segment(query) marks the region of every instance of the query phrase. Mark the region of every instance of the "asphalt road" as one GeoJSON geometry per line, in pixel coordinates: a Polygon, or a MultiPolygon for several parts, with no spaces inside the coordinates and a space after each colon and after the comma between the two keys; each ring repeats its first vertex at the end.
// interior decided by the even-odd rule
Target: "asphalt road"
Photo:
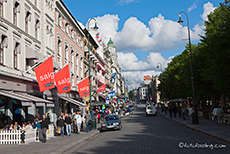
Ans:
{"type": "Polygon", "coordinates": [[[121,131],[108,131],[100,133],[98,135],[91,138],[66,152],[68,154],[86,154],[90,153],[97,154],[158,154],[165,154],[184,153],[189,154],[191,153],[202,154],[206,153],[211,154],[215,154],[219,153],[224,154],[228,154],[230,150],[230,144],[224,142],[214,138],[198,132],[192,130],[160,115],[159,114],[155,117],[146,117],[144,105],[140,106],[142,107],[137,108],[131,116],[122,119],[122,125],[123,127],[121,131]]]}

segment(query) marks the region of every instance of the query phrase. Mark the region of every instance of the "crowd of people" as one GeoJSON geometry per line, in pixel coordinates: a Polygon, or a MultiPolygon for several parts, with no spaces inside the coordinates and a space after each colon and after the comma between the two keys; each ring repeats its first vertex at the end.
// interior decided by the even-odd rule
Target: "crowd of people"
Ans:
{"type": "MultiPolygon", "coordinates": [[[[162,112],[166,114],[167,110],[169,110],[170,117],[172,118],[172,117],[176,118],[177,114],[177,112],[180,118],[181,118],[182,116],[183,120],[189,119],[190,120],[192,119],[192,115],[194,111],[193,108],[193,106],[187,103],[182,104],[184,105],[173,104],[169,104],[169,106],[167,107],[164,105],[162,105],[162,112]]],[[[213,109],[212,115],[214,116],[214,119],[218,125],[221,125],[223,116],[223,111],[217,104],[213,109]]]]}

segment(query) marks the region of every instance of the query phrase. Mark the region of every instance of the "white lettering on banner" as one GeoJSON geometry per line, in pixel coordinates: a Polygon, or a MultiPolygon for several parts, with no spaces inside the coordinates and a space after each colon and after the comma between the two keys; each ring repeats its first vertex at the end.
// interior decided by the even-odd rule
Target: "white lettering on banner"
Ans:
{"type": "Polygon", "coordinates": [[[83,91],[87,90],[88,91],[89,90],[89,86],[85,86],[82,88],[80,88],[80,91],[83,91]]]}
{"type": "Polygon", "coordinates": [[[54,72],[48,72],[45,74],[40,76],[40,81],[46,80],[49,79],[54,79],[54,72]]]}
{"type": "Polygon", "coordinates": [[[65,83],[70,84],[70,78],[66,78],[62,79],[57,82],[59,86],[60,85],[65,84],[67,84],[65,83]]]}

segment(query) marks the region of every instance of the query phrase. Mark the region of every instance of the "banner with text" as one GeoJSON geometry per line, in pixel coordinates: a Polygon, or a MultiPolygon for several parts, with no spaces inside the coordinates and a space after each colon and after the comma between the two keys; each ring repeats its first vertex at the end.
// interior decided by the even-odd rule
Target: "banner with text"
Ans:
{"type": "Polygon", "coordinates": [[[89,86],[89,77],[86,78],[79,83],[77,85],[79,93],[80,98],[85,97],[90,95],[89,86]]]}
{"type": "Polygon", "coordinates": [[[51,89],[55,87],[54,82],[54,77],[53,60],[53,56],[52,56],[49,58],[41,64],[34,69],[38,83],[40,91],[41,92],[51,89]]]}
{"type": "Polygon", "coordinates": [[[71,82],[70,78],[69,65],[67,65],[64,67],[59,71],[55,74],[55,81],[57,88],[59,94],[65,93],[66,92],[71,91],[71,82]]]}
{"type": "Polygon", "coordinates": [[[106,87],[106,84],[105,84],[101,86],[100,86],[97,91],[97,93],[102,92],[104,92],[106,87]]]}

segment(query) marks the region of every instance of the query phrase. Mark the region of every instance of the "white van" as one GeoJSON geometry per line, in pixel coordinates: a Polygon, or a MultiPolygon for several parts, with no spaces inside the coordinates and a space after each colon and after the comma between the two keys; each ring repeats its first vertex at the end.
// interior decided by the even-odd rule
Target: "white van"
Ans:
{"type": "Polygon", "coordinates": [[[151,105],[147,105],[149,106],[146,106],[146,116],[151,115],[155,115],[156,117],[157,112],[155,106],[151,105]]]}

